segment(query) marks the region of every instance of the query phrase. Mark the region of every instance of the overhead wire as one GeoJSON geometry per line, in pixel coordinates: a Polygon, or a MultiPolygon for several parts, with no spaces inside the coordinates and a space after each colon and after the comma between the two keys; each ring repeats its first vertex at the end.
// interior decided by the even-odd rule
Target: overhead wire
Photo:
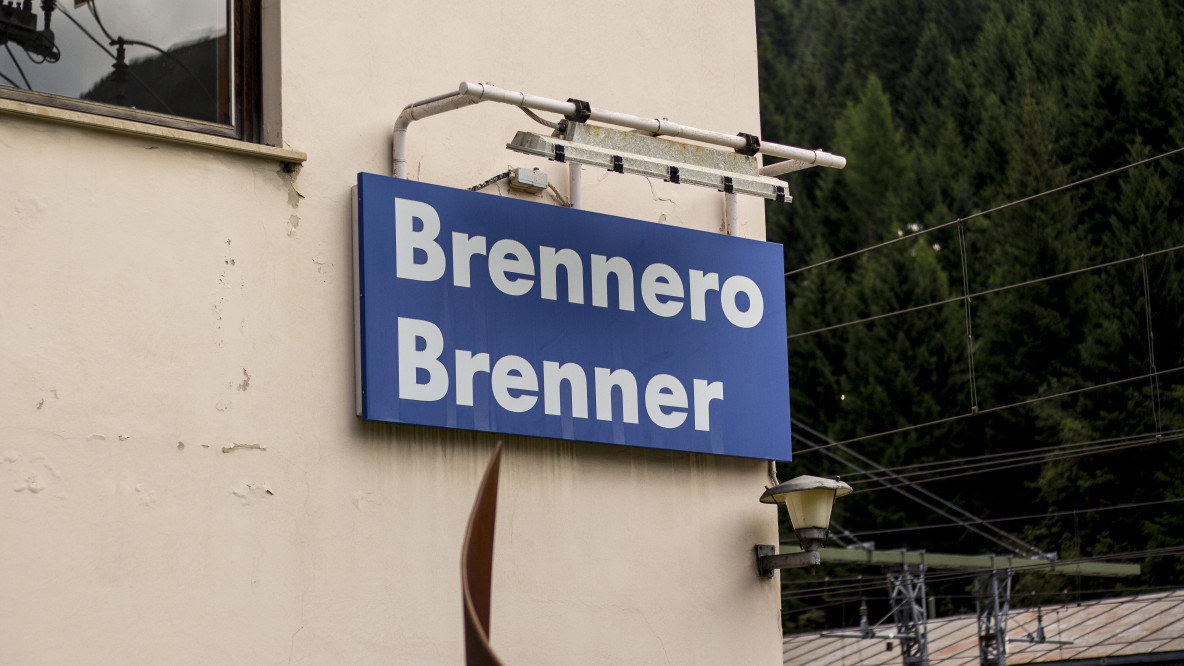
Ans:
{"type": "MultiPolygon", "coordinates": [[[[1180,589],[1180,585],[1171,585],[1122,587],[1095,589],[1088,590],[1088,593],[1093,594],[1119,592],[1149,592],[1180,589]]],[[[1072,590],[1017,592],[1013,590],[1010,597],[1058,596],[1077,595],[1078,591],[1072,590]]],[[[1123,603],[1126,599],[1122,597],[1089,600],[1090,604],[1105,605],[1123,603]]],[[[961,599],[976,598],[973,594],[960,595],[950,594],[933,595],[935,599],[961,599]]],[[[1012,609],[1012,613],[1028,612],[1029,608],[1012,609]]]]}
{"type": "MultiPolygon", "coordinates": [[[[1175,435],[1168,438],[1152,435],[1121,442],[1082,448],[1058,454],[1036,454],[1006,459],[1000,462],[984,462],[973,465],[959,466],[930,470],[923,470],[901,474],[902,479],[908,481],[908,477],[922,476],[922,480],[929,481],[950,478],[952,470],[958,470],[953,476],[962,476],[1006,470],[1033,464],[1038,464],[1088,455],[1095,455],[1145,446],[1165,441],[1174,441],[1181,436],[1175,435]]],[[[852,480],[848,483],[857,484],[867,483],[868,480],[852,480]]]]}
{"type": "MultiPolygon", "coordinates": [[[[1143,433],[1124,437],[1062,445],[1052,450],[1042,447],[1031,454],[1026,450],[1013,451],[1006,457],[969,463],[965,463],[957,459],[937,462],[946,466],[936,468],[899,471],[896,475],[898,479],[904,480],[910,477],[945,474],[955,470],[965,473],[982,467],[979,471],[987,472],[1021,466],[1017,463],[1038,463],[1127,449],[1155,443],[1159,441],[1172,441],[1184,435],[1184,431],[1171,431],[1166,435],[1162,433],[1143,433]]],[[[846,478],[848,483],[858,484],[868,482],[868,480],[846,478]]],[[[875,471],[856,471],[851,475],[874,475],[875,471]]]]}
{"type": "MultiPolygon", "coordinates": [[[[978,525],[982,522],[977,517],[916,484],[901,484],[893,485],[884,479],[873,479],[894,490],[899,494],[948,519],[956,521],[963,527],[1012,552],[1031,554],[1039,554],[1038,549],[996,528],[991,528],[998,536],[985,533],[978,525]],[[912,489],[922,493],[940,504],[944,504],[953,511],[963,514],[964,518],[960,518],[943,508],[936,506],[926,499],[917,496],[911,492],[912,489]],[[903,490],[907,486],[910,490],[903,490]]],[[[851,463],[832,451],[824,451],[826,455],[852,467],[851,463]]]]}
{"type": "MultiPolygon", "coordinates": [[[[1149,367],[1153,374],[1156,370],[1153,321],[1151,308],[1150,289],[1146,260],[1141,261],[1141,269],[1144,297],[1146,334],[1148,350],[1149,367]]],[[[1159,387],[1157,377],[1151,379],[1152,406],[1154,421],[1157,433],[1160,429],[1160,408],[1159,387]]]]}
{"type": "Polygon", "coordinates": [[[1075,187],[1180,153],[1184,151],[1184,147],[1179,147],[1153,156],[1047,190],[982,211],[978,212],[906,235],[793,270],[783,273],[786,277],[817,268],[831,263],[849,258],[896,243],[915,238],[928,233],[1000,211],[1008,208],[1075,187]]]}
{"type": "MultiPolygon", "coordinates": [[[[902,485],[893,486],[897,493],[948,519],[958,521],[969,530],[1013,552],[1031,554],[1040,554],[1040,550],[1008,533],[992,526],[986,527],[996,535],[988,534],[974,524],[982,522],[980,518],[919,485],[914,484],[910,490],[905,490],[902,485]],[[932,502],[943,504],[948,510],[935,506],[932,502]],[[914,490],[928,499],[924,499],[911,492],[914,490]],[[949,512],[961,514],[961,519],[949,512]]],[[[801,436],[800,430],[805,430],[825,440],[830,441],[825,435],[794,418],[793,422],[799,427],[791,432],[801,441],[810,442],[801,436]]],[[[880,467],[876,462],[844,445],[839,444],[839,450],[869,466],[880,467]]],[[[832,451],[823,451],[826,455],[841,462],[847,466],[858,470],[859,467],[832,451]]],[[[887,479],[879,481],[885,486],[889,486],[887,479]]],[[[887,476],[892,477],[892,472],[884,472],[887,476]]]]}
{"type": "MultiPolygon", "coordinates": [[[[924,479],[928,481],[946,480],[984,473],[1001,471],[1036,464],[1040,464],[1089,454],[1104,453],[1176,441],[1184,439],[1184,434],[1170,436],[1154,436],[1121,445],[1116,445],[1101,451],[1068,454],[1061,456],[1055,456],[1011,464],[1003,465],[987,469],[973,470],[943,475],[924,479]]],[[[878,488],[861,489],[853,491],[857,493],[872,492],[887,489],[894,486],[883,486],[878,488]]],[[[903,485],[907,486],[913,483],[906,481],[903,485]]]]}
{"type": "MultiPolygon", "coordinates": [[[[994,523],[1038,519],[1078,514],[1086,514],[1105,511],[1139,508],[1184,502],[1184,498],[1173,498],[1169,499],[1088,508],[1057,511],[1034,514],[985,519],[983,523],[994,523]]],[[[857,537],[863,537],[906,532],[955,527],[962,526],[957,522],[948,522],[907,527],[889,528],[874,530],[857,530],[849,533],[857,537]]]]}
{"type": "Polygon", "coordinates": [[[1184,370],[1184,366],[1179,366],[1174,368],[1070,390],[1044,396],[1039,396],[1013,403],[987,408],[934,420],[852,438],[836,442],[832,442],[797,451],[794,453],[804,453],[900,433],[996,412],[1049,400],[1083,393],[1095,390],[1147,379],[1154,375],[1158,377],[1184,370]]]}
{"type": "Polygon", "coordinates": [[[9,83],[12,87],[20,89],[20,84],[15,81],[7,76],[2,72],[0,72],[0,77],[9,83]]]}
{"type": "Polygon", "coordinates": [[[1077,269],[1061,273],[985,290],[967,295],[949,298],[921,305],[905,308],[890,312],[788,335],[786,339],[792,339],[879,320],[896,316],[960,302],[1021,287],[1029,286],[1061,278],[1136,261],[1144,261],[1148,258],[1170,253],[1184,249],[1184,244],[1172,247],[1077,269]]]}
{"type": "MultiPolygon", "coordinates": [[[[73,17],[65,8],[60,1],[55,1],[56,6],[62,14],[69,20],[86,36],[113,60],[118,61],[117,56],[113,53],[104,45],[86,28],[73,17]]],[[[137,75],[133,69],[129,68],[127,70],[129,75],[148,91],[157,102],[169,113],[174,113],[170,106],[145,82],[137,75]]]]}
{"type": "MultiPolygon", "coordinates": [[[[32,91],[32,87],[28,79],[14,54],[11,49],[10,44],[6,41],[4,44],[5,49],[10,57],[13,64],[16,68],[27,89],[32,91]]],[[[5,78],[11,81],[7,76],[5,78]]]]}
{"type": "MultiPolygon", "coordinates": [[[[1069,447],[1117,442],[1152,435],[1157,433],[1143,433],[1136,435],[1127,435],[1105,438],[1070,444],[1058,444],[1039,447],[1035,447],[984,454],[939,460],[892,467],[877,467],[873,470],[861,470],[853,472],[848,472],[846,478],[852,475],[862,475],[885,471],[902,472],[924,468],[1003,458],[1009,458],[1019,454],[1023,454],[1053,451],[1069,447]]],[[[1166,434],[1184,433],[1184,429],[1168,430],[1166,434]]]]}
{"type": "Polygon", "coordinates": [[[90,0],[87,4],[89,10],[103,34],[113,43],[121,42],[125,44],[143,46],[154,50],[164,56],[183,69],[197,84],[209,101],[217,105],[217,101],[199,77],[177,57],[163,49],[151,43],[139,40],[126,39],[121,36],[113,37],[102,22],[97,9],[97,0],[90,0]]]}

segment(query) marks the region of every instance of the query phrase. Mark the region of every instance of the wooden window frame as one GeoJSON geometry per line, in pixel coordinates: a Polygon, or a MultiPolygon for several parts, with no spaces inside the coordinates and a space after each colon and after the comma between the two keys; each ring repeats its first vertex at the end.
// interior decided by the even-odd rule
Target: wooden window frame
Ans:
{"type": "Polygon", "coordinates": [[[232,68],[235,99],[234,106],[234,125],[221,124],[53,94],[0,86],[0,98],[120,119],[145,123],[256,143],[263,143],[262,84],[262,43],[261,0],[227,0],[231,5],[229,16],[234,44],[232,68]]]}

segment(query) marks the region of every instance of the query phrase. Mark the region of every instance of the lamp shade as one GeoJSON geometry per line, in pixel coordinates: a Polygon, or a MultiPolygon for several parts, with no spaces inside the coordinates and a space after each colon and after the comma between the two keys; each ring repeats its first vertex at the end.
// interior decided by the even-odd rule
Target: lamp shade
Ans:
{"type": "Polygon", "coordinates": [[[760,500],[765,503],[784,503],[787,508],[793,528],[797,530],[812,528],[828,530],[834,502],[836,498],[849,494],[853,491],[849,485],[840,481],[818,477],[803,475],[766,490],[760,500]]]}

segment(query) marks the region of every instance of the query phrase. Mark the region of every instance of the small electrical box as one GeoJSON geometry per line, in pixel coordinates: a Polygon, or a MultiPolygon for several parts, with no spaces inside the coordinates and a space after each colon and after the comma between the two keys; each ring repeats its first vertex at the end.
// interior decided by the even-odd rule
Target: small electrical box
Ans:
{"type": "Polygon", "coordinates": [[[547,174],[537,169],[523,168],[515,168],[510,171],[509,184],[510,188],[516,190],[536,194],[540,193],[547,189],[549,182],[547,174]]]}

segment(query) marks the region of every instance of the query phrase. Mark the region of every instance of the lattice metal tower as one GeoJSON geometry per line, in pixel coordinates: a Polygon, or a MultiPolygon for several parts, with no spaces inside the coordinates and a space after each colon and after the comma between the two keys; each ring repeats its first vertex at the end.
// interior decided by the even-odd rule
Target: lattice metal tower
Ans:
{"type": "Polygon", "coordinates": [[[976,601],[980,662],[981,666],[1005,666],[1007,646],[1007,621],[1013,570],[1009,569],[1004,571],[995,570],[989,574],[977,577],[974,585],[976,601]]]}
{"type": "Polygon", "coordinates": [[[927,626],[927,613],[925,603],[925,564],[920,565],[906,565],[889,569],[887,573],[897,637],[900,644],[903,666],[929,666],[927,626]]]}

